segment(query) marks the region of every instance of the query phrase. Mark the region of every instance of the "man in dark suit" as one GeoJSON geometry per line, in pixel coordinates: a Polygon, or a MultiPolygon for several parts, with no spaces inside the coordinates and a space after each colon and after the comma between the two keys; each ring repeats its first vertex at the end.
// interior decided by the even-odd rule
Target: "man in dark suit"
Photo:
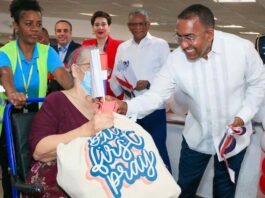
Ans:
{"type": "MultiPolygon", "coordinates": [[[[51,45],[56,51],[58,53],[61,60],[64,64],[66,69],[68,70],[69,69],[67,63],[68,63],[68,59],[70,55],[73,51],[81,46],[80,44],[73,41],[72,38],[72,25],[69,21],[65,20],[60,20],[56,22],[55,27],[55,32],[57,43],[56,45],[51,45]]],[[[48,94],[54,91],[62,90],[63,88],[58,84],[56,80],[52,79],[54,77],[49,74],[48,78],[49,78],[48,90],[48,94]]]]}

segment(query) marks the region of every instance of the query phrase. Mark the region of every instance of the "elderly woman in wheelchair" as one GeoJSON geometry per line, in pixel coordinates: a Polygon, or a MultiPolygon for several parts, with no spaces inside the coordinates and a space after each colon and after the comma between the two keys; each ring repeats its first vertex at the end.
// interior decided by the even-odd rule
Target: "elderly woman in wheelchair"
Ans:
{"type": "Polygon", "coordinates": [[[68,197],[66,193],[59,187],[56,181],[57,170],[56,157],[56,149],[59,143],[68,143],[72,140],[78,137],[88,137],[103,129],[113,126],[114,119],[112,115],[98,112],[98,107],[91,96],[91,85],[90,62],[89,54],[91,49],[90,47],[81,47],[74,52],[70,62],[74,85],[72,89],[63,91],[55,92],[48,95],[42,107],[35,117],[33,121],[29,139],[30,149],[33,158],[32,167],[26,181],[31,184],[40,184],[44,186],[44,193],[39,197],[68,197]]]}

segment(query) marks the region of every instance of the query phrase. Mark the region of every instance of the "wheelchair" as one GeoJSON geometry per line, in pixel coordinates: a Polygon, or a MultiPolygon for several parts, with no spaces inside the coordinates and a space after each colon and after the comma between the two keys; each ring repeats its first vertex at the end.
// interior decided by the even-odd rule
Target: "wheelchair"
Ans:
{"type": "MultiPolygon", "coordinates": [[[[20,194],[32,196],[42,193],[44,189],[43,186],[37,185],[26,184],[26,176],[30,169],[30,165],[29,146],[28,139],[32,121],[36,113],[37,112],[23,113],[17,113],[11,114],[11,110],[13,109],[13,105],[9,102],[6,106],[4,114],[4,120],[8,159],[9,173],[11,180],[13,198],[19,198],[20,194]]],[[[37,103],[44,102],[45,98],[29,98],[26,103],[37,103]]]]}

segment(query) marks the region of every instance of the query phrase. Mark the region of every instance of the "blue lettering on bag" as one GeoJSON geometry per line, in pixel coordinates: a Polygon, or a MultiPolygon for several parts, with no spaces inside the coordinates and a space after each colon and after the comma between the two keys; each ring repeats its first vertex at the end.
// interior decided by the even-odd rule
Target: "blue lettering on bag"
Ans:
{"type": "Polygon", "coordinates": [[[90,170],[91,176],[103,178],[112,193],[114,197],[121,197],[121,190],[125,182],[130,185],[134,184],[137,180],[142,179],[149,181],[151,183],[157,179],[156,158],[154,151],[146,151],[145,146],[144,138],[136,134],[135,131],[123,131],[119,129],[112,127],[114,128],[106,129],[98,133],[93,137],[88,140],[88,157],[91,162],[92,166],[90,170]]]}

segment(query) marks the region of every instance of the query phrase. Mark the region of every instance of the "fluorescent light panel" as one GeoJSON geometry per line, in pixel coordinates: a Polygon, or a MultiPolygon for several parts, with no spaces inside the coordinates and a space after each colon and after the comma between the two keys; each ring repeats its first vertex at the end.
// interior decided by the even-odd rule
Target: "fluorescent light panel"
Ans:
{"type": "Polygon", "coordinates": [[[158,26],[161,25],[157,22],[151,22],[151,25],[154,26],[158,26]]]}
{"type": "Polygon", "coordinates": [[[139,8],[143,8],[143,4],[141,3],[134,3],[130,5],[132,6],[130,7],[139,8]]]}
{"type": "MultiPolygon", "coordinates": [[[[89,16],[93,16],[93,13],[78,13],[81,15],[89,16]]],[[[113,17],[114,17],[118,15],[111,14],[109,13],[110,16],[113,17]]]]}
{"type": "Polygon", "coordinates": [[[93,16],[93,13],[78,13],[81,15],[89,16],[93,16]]]}
{"type": "Polygon", "coordinates": [[[224,28],[245,28],[243,26],[237,25],[216,25],[217,27],[224,28]]]}
{"type": "Polygon", "coordinates": [[[238,32],[241,34],[254,35],[259,35],[261,33],[257,32],[238,32]]]}
{"type": "Polygon", "coordinates": [[[247,3],[256,2],[256,0],[214,0],[215,2],[220,3],[247,3]]]}

